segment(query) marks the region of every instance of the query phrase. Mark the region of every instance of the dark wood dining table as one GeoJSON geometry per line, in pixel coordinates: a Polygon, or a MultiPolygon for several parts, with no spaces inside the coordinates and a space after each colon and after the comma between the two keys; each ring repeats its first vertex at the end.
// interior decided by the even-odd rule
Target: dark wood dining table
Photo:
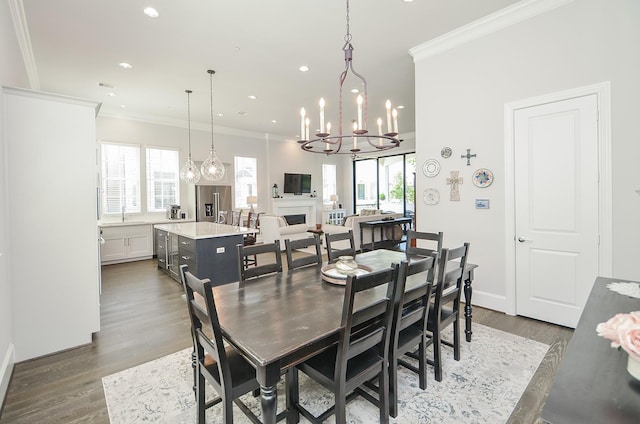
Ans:
{"type": "MultiPolygon", "coordinates": [[[[336,342],[340,324],[344,295],[344,286],[323,281],[320,265],[258,277],[254,279],[213,287],[214,296],[221,326],[226,340],[237,348],[255,366],[257,379],[261,387],[261,405],[264,424],[276,423],[276,385],[280,379],[282,370],[300,363],[336,342]]],[[[393,263],[408,259],[404,252],[379,249],[357,255],[356,262],[371,267],[374,271],[389,267],[393,263]]],[[[407,278],[408,289],[425,283],[425,275],[418,274],[407,278]]],[[[381,291],[359,299],[356,306],[371,302],[385,293],[381,291]]],[[[469,338],[471,334],[471,309],[469,305],[469,318],[465,326],[469,338]]],[[[469,290],[473,276],[474,265],[466,274],[469,290]]],[[[470,298],[465,301],[470,305],[470,298]]]]}

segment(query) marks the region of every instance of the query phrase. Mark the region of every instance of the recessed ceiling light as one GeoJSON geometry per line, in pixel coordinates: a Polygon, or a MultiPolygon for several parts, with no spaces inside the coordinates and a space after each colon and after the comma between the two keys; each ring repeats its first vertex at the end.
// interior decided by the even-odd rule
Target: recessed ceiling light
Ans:
{"type": "Polygon", "coordinates": [[[121,62],[120,64],[119,62],[119,66],[125,69],[130,69],[132,68],[132,64],[131,66],[130,64],[125,62],[121,62]]]}
{"type": "Polygon", "coordinates": [[[399,105],[395,108],[398,109],[403,109],[406,107],[403,105],[399,105]]]}
{"type": "Polygon", "coordinates": [[[275,120],[271,120],[272,123],[277,123],[277,120],[273,119],[275,120]]]}
{"type": "Polygon", "coordinates": [[[415,0],[403,0],[403,2],[408,3],[410,3],[414,1],[415,0]]]}
{"type": "Polygon", "coordinates": [[[143,11],[145,15],[149,16],[147,17],[155,18],[159,16],[159,12],[155,9],[152,7],[146,7],[143,11]]]}
{"type": "Polygon", "coordinates": [[[120,108],[126,108],[126,105],[120,105],[120,108]]]}
{"type": "Polygon", "coordinates": [[[252,100],[256,100],[258,98],[254,95],[249,95],[248,98],[252,100]]]}
{"type": "Polygon", "coordinates": [[[352,93],[356,94],[359,93],[359,89],[355,88],[351,90],[351,94],[352,93]]]}
{"type": "Polygon", "coordinates": [[[109,92],[108,95],[108,96],[112,97],[116,97],[117,95],[117,94],[113,92],[109,92]]]}
{"type": "Polygon", "coordinates": [[[222,117],[225,115],[222,113],[218,113],[217,115],[218,117],[222,117]]]}
{"type": "Polygon", "coordinates": [[[299,69],[301,72],[305,72],[309,71],[309,67],[305,65],[301,66],[300,65],[299,69]]]}

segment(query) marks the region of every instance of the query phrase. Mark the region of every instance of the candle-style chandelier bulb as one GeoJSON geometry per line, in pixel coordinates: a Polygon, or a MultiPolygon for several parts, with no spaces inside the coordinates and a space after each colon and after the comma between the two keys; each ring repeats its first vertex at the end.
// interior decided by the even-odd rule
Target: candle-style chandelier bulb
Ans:
{"type": "Polygon", "coordinates": [[[202,163],[201,170],[203,178],[212,181],[219,181],[225,176],[225,169],[223,164],[219,159],[216,154],[214,146],[214,123],[213,100],[213,74],[215,74],[215,70],[208,70],[210,77],[211,105],[211,147],[209,155],[206,160],[202,163]]]}

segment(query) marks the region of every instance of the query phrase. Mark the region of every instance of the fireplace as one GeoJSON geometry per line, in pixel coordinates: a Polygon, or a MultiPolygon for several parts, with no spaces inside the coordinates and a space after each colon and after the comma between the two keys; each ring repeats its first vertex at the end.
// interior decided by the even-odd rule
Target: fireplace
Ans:
{"type": "Polygon", "coordinates": [[[304,223],[309,226],[314,227],[317,221],[316,212],[316,204],[319,200],[315,198],[296,196],[290,196],[292,197],[276,198],[272,199],[272,205],[271,214],[277,216],[297,215],[301,214],[305,215],[304,223]]]}
{"type": "Polygon", "coordinates": [[[287,223],[289,225],[302,224],[306,223],[306,215],[304,214],[293,214],[291,215],[284,215],[283,217],[287,223]]]}

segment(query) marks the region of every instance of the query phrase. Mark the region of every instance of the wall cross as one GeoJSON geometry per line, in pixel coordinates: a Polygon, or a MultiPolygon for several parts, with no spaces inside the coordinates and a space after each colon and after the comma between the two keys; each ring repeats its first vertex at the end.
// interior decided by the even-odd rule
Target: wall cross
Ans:
{"type": "Polygon", "coordinates": [[[450,191],[450,201],[460,201],[459,189],[459,185],[463,183],[463,178],[459,176],[459,171],[450,171],[450,177],[446,179],[446,184],[451,186],[450,191]]]}
{"type": "Polygon", "coordinates": [[[471,164],[470,165],[470,160],[472,157],[476,157],[476,154],[470,154],[470,150],[472,149],[466,149],[467,151],[466,155],[461,155],[461,158],[466,158],[467,160],[467,164],[465,165],[470,166],[471,164]]]}

